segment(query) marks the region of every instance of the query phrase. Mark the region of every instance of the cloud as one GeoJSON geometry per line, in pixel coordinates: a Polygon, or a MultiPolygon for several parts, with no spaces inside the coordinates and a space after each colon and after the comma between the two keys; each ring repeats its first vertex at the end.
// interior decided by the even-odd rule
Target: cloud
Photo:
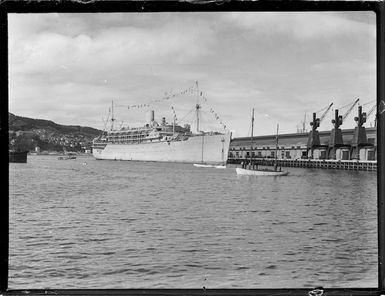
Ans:
{"type": "MultiPolygon", "coordinates": [[[[255,132],[266,135],[266,129],[274,131],[276,122],[284,123],[279,130],[292,132],[305,113],[324,107],[332,97],[336,103],[346,104],[357,96],[370,97],[375,93],[375,17],[369,13],[261,13],[241,12],[237,13],[72,14],[10,15],[9,43],[10,111],[18,115],[57,120],[61,124],[81,124],[102,127],[101,116],[105,114],[112,100],[121,105],[141,103],[161,97],[165,91],[176,91],[190,87],[197,79],[210,104],[230,128],[238,130],[238,135],[246,135],[250,122],[251,107],[255,107],[258,112],[258,124],[255,132]],[[265,114],[269,114],[272,120],[266,120],[265,114]]],[[[180,118],[192,108],[197,98],[191,97],[181,97],[173,102],[180,118]]],[[[117,115],[131,123],[142,122],[144,117],[139,111],[116,108],[117,115]]],[[[171,117],[171,108],[167,105],[155,105],[156,115],[171,117]]]]}
{"type": "MultiPolygon", "coordinates": [[[[38,17],[34,15],[14,15],[10,17],[10,54],[9,58],[10,94],[10,108],[21,114],[48,119],[54,114],[60,114],[60,111],[73,114],[71,123],[82,122],[88,117],[93,123],[95,116],[88,115],[87,110],[99,108],[98,116],[112,99],[121,100],[127,104],[133,101],[138,103],[163,94],[166,89],[180,89],[186,80],[190,84],[197,78],[194,71],[186,71],[190,64],[194,64],[201,56],[210,51],[210,47],[215,38],[210,30],[204,27],[204,23],[197,24],[190,22],[177,23],[173,20],[150,25],[144,22],[132,23],[127,22],[127,14],[124,18],[120,14],[116,20],[111,16],[90,15],[83,18],[72,15],[45,14],[38,17]]],[[[63,115],[53,116],[59,120],[62,116],[65,123],[71,117],[63,115]]],[[[150,20],[147,15],[145,19],[150,20]]]]}
{"type": "Polygon", "coordinates": [[[12,66],[11,71],[20,74],[33,74],[59,72],[63,69],[71,69],[75,72],[80,69],[87,70],[95,69],[95,64],[99,64],[108,69],[127,67],[131,65],[152,64],[170,64],[180,62],[187,62],[193,60],[206,52],[205,41],[211,39],[210,32],[206,30],[199,31],[193,26],[176,27],[171,24],[165,27],[153,29],[148,29],[129,27],[110,28],[102,30],[93,36],[82,34],[75,36],[68,36],[52,32],[36,32],[31,36],[24,36],[22,43],[16,41],[22,39],[10,32],[10,61],[12,66]]]}
{"type": "Polygon", "coordinates": [[[333,66],[334,71],[343,73],[350,72],[355,72],[358,68],[361,73],[369,74],[375,72],[375,50],[373,47],[373,51],[371,56],[367,55],[367,60],[357,59],[346,61],[335,62],[331,62],[325,61],[313,64],[312,67],[315,71],[321,72],[329,69],[333,66]]]}
{"type": "Polygon", "coordinates": [[[333,38],[334,37],[347,36],[350,34],[369,34],[372,38],[376,37],[375,23],[373,13],[369,12],[359,14],[366,19],[371,19],[371,23],[364,23],[348,17],[352,13],[316,12],[269,12],[255,13],[245,12],[243,13],[231,13],[224,16],[226,20],[243,29],[252,30],[255,34],[262,35],[271,36],[272,34],[289,35],[299,39],[333,38]]]}

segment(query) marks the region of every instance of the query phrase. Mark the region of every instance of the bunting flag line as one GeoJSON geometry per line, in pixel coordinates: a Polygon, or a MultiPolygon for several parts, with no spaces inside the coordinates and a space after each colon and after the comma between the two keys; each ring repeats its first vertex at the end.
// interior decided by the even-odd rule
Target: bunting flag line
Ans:
{"type": "MultiPolygon", "coordinates": [[[[203,91],[199,90],[195,84],[194,86],[180,91],[178,92],[171,92],[167,93],[167,91],[165,94],[162,98],[149,101],[149,102],[142,104],[127,105],[128,110],[129,109],[142,108],[150,107],[153,103],[158,103],[162,102],[167,101],[178,96],[186,94],[197,95],[204,103],[208,102],[207,98],[203,93],[203,91]]],[[[226,131],[226,126],[223,121],[211,106],[207,106],[210,107],[210,112],[214,117],[218,124],[220,124],[226,131]]],[[[175,120],[176,122],[177,120],[175,110],[173,106],[171,106],[175,120]]]]}
{"type": "Polygon", "coordinates": [[[177,122],[177,119],[174,107],[172,105],[171,108],[172,109],[175,122],[177,122]]]}
{"type": "Polygon", "coordinates": [[[139,108],[150,107],[151,104],[166,101],[176,97],[180,95],[187,94],[187,93],[194,94],[195,90],[195,87],[191,87],[184,90],[180,91],[176,93],[165,93],[165,95],[163,98],[159,99],[152,100],[144,104],[140,104],[130,105],[127,106],[128,109],[139,108]]]}
{"type": "MultiPolygon", "coordinates": [[[[208,107],[210,108],[209,111],[213,115],[218,124],[220,124],[224,130],[226,130],[226,126],[223,121],[211,106],[208,107]]],[[[199,94],[200,97],[202,98],[203,102],[207,103],[207,99],[205,95],[204,95],[202,91],[200,91],[199,94]]]]}

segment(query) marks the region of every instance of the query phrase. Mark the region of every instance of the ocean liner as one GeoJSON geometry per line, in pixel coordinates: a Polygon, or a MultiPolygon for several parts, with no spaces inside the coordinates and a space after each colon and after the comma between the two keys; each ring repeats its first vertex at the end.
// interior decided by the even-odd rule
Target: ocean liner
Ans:
{"type": "MultiPolygon", "coordinates": [[[[144,161],[195,163],[224,165],[227,161],[231,134],[230,132],[204,132],[199,130],[199,115],[200,105],[196,104],[195,108],[197,116],[197,132],[193,133],[189,124],[182,126],[175,123],[175,115],[172,123],[167,123],[165,117],[162,117],[161,122],[155,121],[155,112],[152,110],[148,112],[147,121],[142,127],[134,128],[122,128],[115,130],[111,127],[110,131],[105,131],[98,137],[93,140],[93,155],[96,159],[107,160],[121,160],[144,161]]],[[[111,121],[113,126],[114,119],[112,114],[111,121]]]]}

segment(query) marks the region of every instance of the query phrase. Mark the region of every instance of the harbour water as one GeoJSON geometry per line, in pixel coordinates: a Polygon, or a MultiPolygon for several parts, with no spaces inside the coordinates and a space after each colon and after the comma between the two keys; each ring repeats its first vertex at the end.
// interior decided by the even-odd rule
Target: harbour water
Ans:
{"type": "Polygon", "coordinates": [[[286,177],[267,177],[237,176],[234,167],[223,169],[198,168],[189,164],[111,161],[97,161],[90,157],[79,157],[74,160],[59,160],[53,156],[29,156],[27,164],[10,163],[10,232],[9,289],[50,288],[302,288],[312,288],[319,285],[326,287],[377,287],[377,172],[340,171],[315,169],[289,168],[290,174],[286,177]]]}

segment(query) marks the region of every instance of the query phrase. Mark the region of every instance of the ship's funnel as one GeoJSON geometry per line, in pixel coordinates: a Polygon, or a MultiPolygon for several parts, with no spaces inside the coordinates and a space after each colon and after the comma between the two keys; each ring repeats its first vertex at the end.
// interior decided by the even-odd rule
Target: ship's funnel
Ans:
{"type": "Polygon", "coordinates": [[[151,110],[147,112],[146,119],[146,123],[149,124],[153,122],[154,120],[154,110],[151,110]]]}

